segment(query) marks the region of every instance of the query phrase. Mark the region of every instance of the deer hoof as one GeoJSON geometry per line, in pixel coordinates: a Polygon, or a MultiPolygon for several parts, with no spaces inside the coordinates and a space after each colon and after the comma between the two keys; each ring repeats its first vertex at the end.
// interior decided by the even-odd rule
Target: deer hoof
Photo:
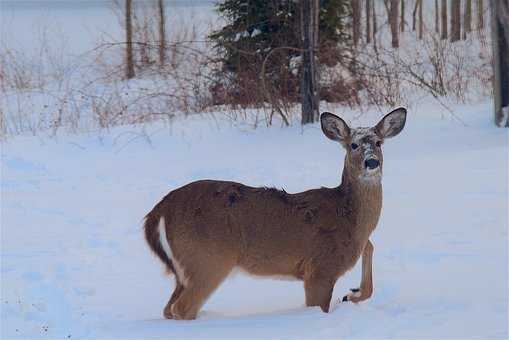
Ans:
{"type": "Polygon", "coordinates": [[[342,302],[345,302],[350,301],[356,303],[360,301],[361,293],[360,289],[358,288],[353,288],[349,290],[351,290],[351,293],[348,294],[343,297],[342,302]]]}
{"type": "Polygon", "coordinates": [[[166,319],[174,319],[174,317],[171,311],[171,307],[172,306],[168,305],[164,308],[163,315],[166,319]]]}
{"type": "MultiPolygon", "coordinates": [[[[345,295],[342,299],[342,302],[345,302],[349,301],[349,296],[353,294],[347,294],[349,295],[345,295]]],[[[360,292],[360,288],[351,288],[350,291],[355,294],[356,293],[360,292]]]]}

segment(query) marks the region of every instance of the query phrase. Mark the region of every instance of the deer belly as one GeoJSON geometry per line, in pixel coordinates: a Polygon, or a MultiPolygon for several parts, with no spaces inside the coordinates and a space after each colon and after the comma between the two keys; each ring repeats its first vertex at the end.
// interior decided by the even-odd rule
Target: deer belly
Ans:
{"type": "Polygon", "coordinates": [[[301,261],[294,257],[283,254],[277,254],[263,253],[261,254],[250,254],[242,256],[241,260],[238,265],[240,271],[251,275],[268,277],[283,280],[297,280],[302,279],[302,275],[300,267],[301,261]]]}

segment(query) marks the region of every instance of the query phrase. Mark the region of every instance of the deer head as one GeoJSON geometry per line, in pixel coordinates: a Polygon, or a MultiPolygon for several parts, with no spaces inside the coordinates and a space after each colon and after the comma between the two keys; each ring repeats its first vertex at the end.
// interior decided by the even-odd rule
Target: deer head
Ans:
{"type": "Polygon", "coordinates": [[[345,169],[344,174],[354,180],[363,180],[373,182],[381,181],[383,160],[382,147],[384,140],[395,136],[401,132],[405,125],[407,112],[405,108],[399,108],[394,110],[382,118],[380,122],[375,126],[370,128],[363,127],[355,128],[350,128],[343,119],[331,113],[327,112],[322,113],[321,118],[321,125],[323,133],[330,139],[339,142],[347,151],[345,159],[345,169]]]}

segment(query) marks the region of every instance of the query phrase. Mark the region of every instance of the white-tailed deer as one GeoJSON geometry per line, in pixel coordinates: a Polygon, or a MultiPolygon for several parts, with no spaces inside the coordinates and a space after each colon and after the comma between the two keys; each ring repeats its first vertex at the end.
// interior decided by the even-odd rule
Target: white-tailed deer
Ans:
{"type": "Polygon", "coordinates": [[[340,118],[328,112],[321,114],[321,128],[327,137],[340,143],[347,150],[345,159],[341,185],[335,188],[321,188],[294,194],[271,188],[256,188],[233,182],[209,180],[197,181],[170,192],[147,214],[144,226],[146,239],[151,249],[164,263],[166,267],[176,278],[176,287],[163,313],[166,318],[183,319],[194,319],[205,301],[236,266],[253,275],[270,276],[287,276],[304,281],[306,306],[320,306],[324,312],[328,312],[333,289],[337,279],[354,266],[362,254],[362,277],[360,286],[344,297],[343,301],[359,302],[372,296],[372,257],[374,248],[369,239],[378,222],[382,205],[382,187],[381,183],[383,159],[381,146],[385,139],[396,135],[404,128],[407,110],[399,108],[386,115],[374,128],[351,128],[340,118]]]}

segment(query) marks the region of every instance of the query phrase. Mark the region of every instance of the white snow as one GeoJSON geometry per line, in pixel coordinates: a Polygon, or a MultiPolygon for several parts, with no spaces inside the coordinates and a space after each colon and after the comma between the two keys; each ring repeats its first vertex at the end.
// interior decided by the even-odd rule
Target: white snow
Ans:
{"type": "Polygon", "coordinates": [[[252,33],[251,32],[251,37],[254,37],[262,33],[261,30],[258,29],[254,29],[252,33]]]}
{"type": "Polygon", "coordinates": [[[501,108],[502,112],[502,116],[498,125],[501,127],[505,127],[508,125],[509,119],[509,108],[508,106],[501,108]]]}
{"type": "MultiPolygon", "coordinates": [[[[142,218],[167,192],[192,181],[206,178],[232,180],[255,186],[274,186],[292,192],[339,184],[344,154],[340,145],[324,137],[318,125],[250,129],[249,123],[227,121],[224,114],[201,114],[143,126],[123,126],[95,131],[96,125],[57,130],[55,138],[47,138],[57,98],[47,93],[26,91],[11,97],[0,96],[8,128],[11,116],[19,120],[19,133],[13,133],[1,143],[0,195],[0,250],[1,264],[0,339],[188,339],[199,338],[232,339],[424,338],[487,339],[508,337],[509,133],[493,125],[491,100],[485,100],[479,104],[452,105],[455,117],[425,96],[409,107],[406,127],[399,136],[384,142],[384,207],[378,227],[371,238],[374,244],[374,293],[370,299],[357,305],[338,301],[361,281],[360,263],[336,283],[330,314],[304,306],[303,284],[232,274],[205,304],[196,321],[189,322],[163,319],[162,312],[174,288],[173,277],[166,276],[162,262],[151,253],[143,238],[142,218]],[[66,131],[89,131],[85,134],[66,134],[66,131]],[[38,136],[24,136],[31,131],[38,136]]],[[[104,1],[68,1],[62,10],[63,1],[0,1],[0,42],[19,51],[35,69],[45,65],[39,54],[48,46],[50,59],[72,67],[106,33],[114,41],[122,38],[121,26],[104,1]]],[[[199,38],[217,18],[209,1],[189,0],[190,6],[177,11],[178,0],[168,7],[168,17],[177,31],[186,22],[199,23],[199,38]]],[[[388,111],[364,113],[344,108],[330,107],[322,103],[322,110],[340,115],[352,126],[373,125],[388,111]]],[[[134,82],[121,83],[120,93],[153,85],[157,81],[138,79],[134,82]]],[[[93,93],[102,98],[110,92],[95,83],[93,93]]],[[[67,80],[81,75],[62,69],[67,80]]],[[[79,121],[93,120],[86,109],[79,121]]],[[[294,57],[290,63],[295,69],[302,58],[294,57]]],[[[478,89],[481,99],[489,89],[478,89]]],[[[87,106],[78,97],[75,104],[87,106]]]]}
{"type": "MultiPolygon", "coordinates": [[[[337,302],[353,287],[360,286],[360,263],[337,282],[334,292],[331,314],[323,314],[319,308],[305,308],[302,282],[287,282],[236,275],[225,281],[205,305],[197,320],[190,322],[163,319],[162,311],[174,287],[173,278],[165,276],[163,266],[144,243],[142,217],[169,191],[194,180],[208,178],[235,180],[251,185],[284,187],[289,192],[339,184],[344,153],[339,145],[323,136],[318,124],[306,127],[241,129],[221,120],[196,116],[178,120],[170,127],[160,124],[146,126],[143,131],[130,127],[115,128],[105,135],[58,135],[53,139],[19,136],[3,142],[1,164],[1,339],[64,338],[85,339],[300,338],[508,338],[508,131],[494,127],[491,103],[453,107],[466,126],[449,117],[448,113],[423,101],[410,108],[406,126],[402,133],[384,144],[384,208],[378,227],[372,236],[374,247],[374,293],[371,299],[357,305],[337,302]]],[[[354,126],[376,123],[385,112],[367,114],[356,120],[358,112],[329,108],[354,126]]]]}

